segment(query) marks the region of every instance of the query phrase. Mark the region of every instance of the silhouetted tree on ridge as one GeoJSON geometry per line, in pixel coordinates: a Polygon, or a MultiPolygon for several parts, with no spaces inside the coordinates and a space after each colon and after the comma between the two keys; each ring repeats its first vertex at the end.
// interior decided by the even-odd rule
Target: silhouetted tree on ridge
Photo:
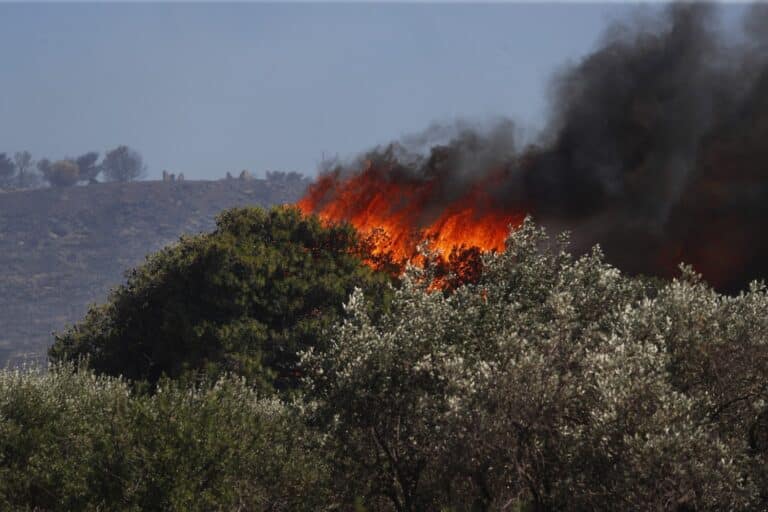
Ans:
{"type": "Polygon", "coordinates": [[[105,177],[110,181],[127,182],[136,180],[144,176],[146,169],[142,156],[136,151],[124,145],[122,145],[107,152],[101,166],[105,177]]]}
{"type": "Polygon", "coordinates": [[[93,183],[97,182],[96,178],[102,172],[102,166],[97,164],[99,156],[99,152],[88,152],[78,157],[75,161],[78,166],[79,172],[79,181],[86,181],[89,183],[93,183]]]}
{"type": "Polygon", "coordinates": [[[32,170],[34,167],[34,162],[31,153],[28,151],[22,151],[14,153],[14,161],[16,169],[16,175],[18,187],[23,188],[30,186],[34,181],[32,175],[32,170]]]}
{"type": "Polygon", "coordinates": [[[13,161],[8,157],[6,153],[0,153],[0,186],[5,187],[9,186],[14,175],[15,171],[15,165],[13,161]]]}

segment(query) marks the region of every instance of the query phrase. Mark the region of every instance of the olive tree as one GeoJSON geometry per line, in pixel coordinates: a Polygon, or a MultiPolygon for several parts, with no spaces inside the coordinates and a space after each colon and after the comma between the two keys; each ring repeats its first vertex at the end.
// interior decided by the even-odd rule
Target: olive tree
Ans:
{"type": "Polygon", "coordinates": [[[128,382],[65,365],[49,367],[48,371],[0,370],[0,510],[93,511],[104,510],[117,511],[158,510],[179,511],[242,510],[306,511],[322,510],[332,499],[325,493],[327,468],[317,449],[321,439],[302,424],[300,409],[275,399],[262,397],[242,380],[230,377],[190,388],[168,380],[153,395],[132,393],[128,382]]]}
{"type": "MultiPolygon", "coordinates": [[[[692,510],[751,509],[756,506],[760,476],[752,469],[761,463],[748,451],[744,438],[722,426],[714,413],[739,396],[742,390],[720,398],[707,384],[695,384],[709,366],[698,363],[690,370],[680,368],[680,359],[693,362],[700,356],[688,352],[692,343],[709,344],[698,335],[717,331],[750,338],[748,345],[763,343],[762,326],[753,332],[746,326],[768,310],[762,290],[734,300],[745,319],[730,328],[717,302],[729,303],[707,288],[680,280],[653,294],[643,280],[629,278],[605,263],[599,249],[576,259],[567,252],[564,240],[555,245],[528,220],[508,241],[505,252],[484,256],[484,272],[476,284],[465,284],[448,293],[434,289],[429,270],[410,269],[393,297],[390,313],[379,319],[370,317],[364,296],[355,292],[346,305],[348,315],[324,352],[309,349],[303,357],[317,422],[328,428],[338,446],[334,467],[350,501],[359,495],[372,510],[692,510]]],[[[723,374],[720,378],[745,391],[766,380],[768,372],[753,363],[748,385],[737,385],[742,376],[723,374]]]]}
{"type": "Polygon", "coordinates": [[[43,177],[52,187],[68,187],[76,185],[79,180],[79,168],[76,162],[70,159],[64,159],[50,163],[46,160],[41,161],[38,165],[43,173],[43,177]]]}
{"type": "Polygon", "coordinates": [[[31,173],[34,166],[34,162],[31,154],[28,150],[14,153],[14,160],[17,176],[16,176],[18,185],[21,189],[35,184],[37,176],[31,173]]]}
{"type": "Polygon", "coordinates": [[[0,153],[0,186],[9,186],[12,182],[13,177],[16,171],[15,163],[12,159],[8,157],[6,153],[0,153]]]}
{"type": "Polygon", "coordinates": [[[96,177],[101,173],[102,169],[101,165],[97,164],[99,156],[98,152],[88,152],[78,157],[75,161],[77,163],[79,170],[79,180],[88,182],[89,184],[97,182],[96,177]]]}
{"type": "Polygon", "coordinates": [[[142,156],[136,151],[124,145],[122,145],[106,152],[101,167],[104,175],[109,181],[127,182],[136,180],[144,176],[146,169],[142,156]]]}

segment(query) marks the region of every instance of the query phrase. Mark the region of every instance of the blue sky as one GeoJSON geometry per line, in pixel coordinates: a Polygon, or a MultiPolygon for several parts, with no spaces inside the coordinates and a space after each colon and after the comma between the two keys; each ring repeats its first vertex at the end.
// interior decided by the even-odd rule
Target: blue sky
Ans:
{"type": "Polygon", "coordinates": [[[435,122],[450,123],[459,118],[481,121],[506,115],[531,130],[543,124],[547,111],[548,77],[594,48],[609,20],[628,16],[637,6],[614,4],[489,4],[485,5],[423,4],[0,4],[0,153],[28,149],[37,157],[57,158],[127,144],[143,153],[152,179],[165,169],[186,174],[187,178],[215,179],[247,167],[258,176],[268,169],[313,173],[323,154],[347,157],[368,148],[421,130],[435,122]]]}

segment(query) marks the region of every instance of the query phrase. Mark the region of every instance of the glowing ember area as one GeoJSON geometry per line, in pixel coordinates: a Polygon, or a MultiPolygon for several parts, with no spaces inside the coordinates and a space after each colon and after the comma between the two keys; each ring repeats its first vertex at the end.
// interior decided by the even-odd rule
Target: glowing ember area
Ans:
{"type": "Polygon", "coordinates": [[[487,175],[482,180],[463,187],[454,186],[452,191],[446,191],[446,184],[436,177],[413,177],[384,166],[377,167],[367,160],[361,171],[343,180],[338,172],[322,175],[298,204],[303,213],[314,213],[327,222],[350,222],[371,244],[371,255],[401,266],[407,261],[418,262],[418,245],[427,240],[431,249],[440,253],[445,262],[449,262],[454,271],[468,265],[465,260],[472,258],[479,261],[479,252],[503,249],[510,228],[520,226],[526,212],[505,210],[492,195],[494,183],[504,178],[501,173],[487,175]]]}

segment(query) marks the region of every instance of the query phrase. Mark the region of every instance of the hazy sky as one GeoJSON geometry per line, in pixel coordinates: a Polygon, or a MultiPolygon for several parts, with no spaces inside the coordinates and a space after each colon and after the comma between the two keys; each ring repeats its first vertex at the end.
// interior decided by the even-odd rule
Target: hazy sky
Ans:
{"type": "Polygon", "coordinates": [[[607,21],[628,15],[635,7],[613,3],[601,5],[552,4],[460,5],[404,4],[0,4],[0,153],[28,149],[37,157],[57,158],[127,144],[143,153],[151,177],[158,177],[163,169],[184,173],[189,178],[218,178],[246,167],[259,176],[266,170],[293,170],[312,175],[323,154],[345,156],[423,129],[434,122],[450,122],[458,118],[477,120],[509,115],[528,126],[541,125],[546,114],[548,77],[563,65],[594,48],[607,21]]]}

